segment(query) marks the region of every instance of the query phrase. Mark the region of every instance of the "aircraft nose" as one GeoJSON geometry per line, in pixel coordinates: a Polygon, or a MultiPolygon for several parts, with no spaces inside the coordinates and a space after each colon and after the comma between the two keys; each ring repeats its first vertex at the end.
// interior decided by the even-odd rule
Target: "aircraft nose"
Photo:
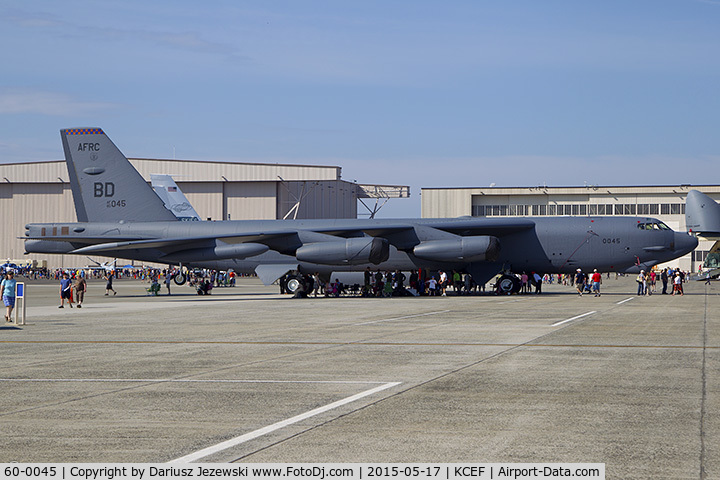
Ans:
{"type": "Polygon", "coordinates": [[[692,236],[685,233],[678,232],[674,232],[674,246],[673,250],[680,255],[684,255],[692,251],[697,247],[698,243],[697,238],[692,236]]]}

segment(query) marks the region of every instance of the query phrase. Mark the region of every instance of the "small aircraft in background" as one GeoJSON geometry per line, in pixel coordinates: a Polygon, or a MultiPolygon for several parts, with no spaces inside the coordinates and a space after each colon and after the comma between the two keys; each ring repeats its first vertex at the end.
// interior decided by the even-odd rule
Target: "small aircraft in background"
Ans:
{"type": "Polygon", "coordinates": [[[115,259],[111,262],[103,262],[101,263],[96,261],[89,257],[86,258],[96,265],[88,265],[87,268],[94,270],[102,270],[108,273],[114,272],[117,268],[116,263],[117,265],[117,259],[115,259]]]}

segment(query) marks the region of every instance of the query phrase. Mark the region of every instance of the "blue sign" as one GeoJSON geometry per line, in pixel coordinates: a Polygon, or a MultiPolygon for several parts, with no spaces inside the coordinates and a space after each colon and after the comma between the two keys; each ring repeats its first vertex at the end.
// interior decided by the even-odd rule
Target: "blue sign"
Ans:
{"type": "Polygon", "coordinates": [[[25,284],[21,282],[17,282],[19,283],[16,283],[16,298],[24,298],[24,288],[25,284]]]}

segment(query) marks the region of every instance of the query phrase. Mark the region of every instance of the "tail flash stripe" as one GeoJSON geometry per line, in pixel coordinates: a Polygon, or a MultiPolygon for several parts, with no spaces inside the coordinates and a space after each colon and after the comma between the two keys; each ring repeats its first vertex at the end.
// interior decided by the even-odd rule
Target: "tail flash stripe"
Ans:
{"type": "Polygon", "coordinates": [[[85,129],[70,129],[66,131],[68,136],[69,135],[75,135],[96,134],[104,134],[104,132],[99,128],[87,128],[85,129]]]}

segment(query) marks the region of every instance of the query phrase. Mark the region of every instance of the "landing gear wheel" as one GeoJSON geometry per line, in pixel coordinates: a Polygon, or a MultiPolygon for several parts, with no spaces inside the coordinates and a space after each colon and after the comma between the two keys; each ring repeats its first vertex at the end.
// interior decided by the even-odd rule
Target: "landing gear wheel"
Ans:
{"type": "Polygon", "coordinates": [[[518,293],[521,288],[521,281],[514,276],[510,275],[503,275],[498,282],[497,290],[498,294],[507,295],[514,293],[518,293]]]}
{"type": "Polygon", "coordinates": [[[301,280],[300,275],[291,274],[286,277],[286,288],[289,294],[295,294],[299,288],[301,284],[301,280]]]}
{"type": "Polygon", "coordinates": [[[173,276],[173,281],[174,281],[176,285],[180,286],[184,285],[187,281],[187,275],[181,272],[177,273],[173,276]]]}

